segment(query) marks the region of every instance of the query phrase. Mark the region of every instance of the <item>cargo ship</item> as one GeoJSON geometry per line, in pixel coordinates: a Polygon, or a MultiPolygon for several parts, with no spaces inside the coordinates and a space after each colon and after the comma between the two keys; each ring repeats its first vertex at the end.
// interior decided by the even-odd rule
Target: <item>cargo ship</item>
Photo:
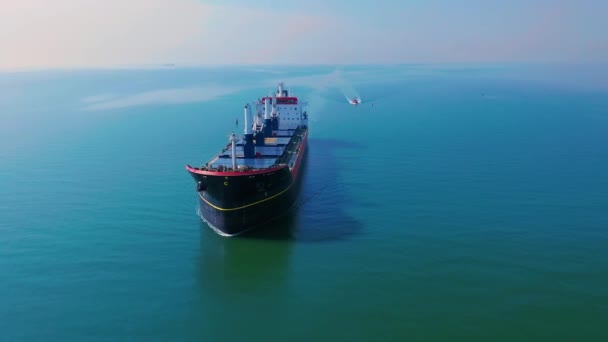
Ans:
{"type": "Polygon", "coordinates": [[[244,135],[240,138],[233,132],[230,136],[228,144],[201,167],[186,165],[186,169],[194,179],[198,195],[199,213],[203,220],[220,235],[233,236],[262,226],[288,211],[297,199],[307,144],[308,132],[308,115],[304,108],[306,104],[289,92],[281,81],[275,94],[266,96],[244,106],[244,135]]]}

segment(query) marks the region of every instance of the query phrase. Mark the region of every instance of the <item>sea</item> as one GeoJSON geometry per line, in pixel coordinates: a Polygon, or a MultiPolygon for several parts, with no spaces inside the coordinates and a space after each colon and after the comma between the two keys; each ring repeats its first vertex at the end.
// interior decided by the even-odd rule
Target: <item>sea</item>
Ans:
{"type": "Polygon", "coordinates": [[[230,66],[202,67],[171,65],[108,69],[13,71],[0,72],[0,341],[608,341],[608,70],[604,64],[503,64],[497,63],[316,66],[230,66]],[[230,133],[243,133],[243,105],[273,92],[280,81],[307,105],[310,134],[300,196],[291,210],[261,229],[237,238],[220,237],[198,217],[195,184],[184,165],[201,166],[227,144],[230,133]],[[345,98],[361,97],[362,105],[352,107],[345,98]]]}

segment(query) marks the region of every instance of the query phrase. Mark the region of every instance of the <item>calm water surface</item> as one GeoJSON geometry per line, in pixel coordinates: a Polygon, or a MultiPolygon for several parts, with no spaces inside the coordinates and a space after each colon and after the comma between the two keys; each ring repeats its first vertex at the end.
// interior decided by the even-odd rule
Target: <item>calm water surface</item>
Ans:
{"type": "Polygon", "coordinates": [[[0,73],[0,340],[106,340],[290,341],[453,340],[483,341],[608,340],[608,86],[594,70],[540,66],[391,66],[346,67],[338,74],[333,67],[184,69],[0,73]],[[195,185],[183,165],[201,165],[225,144],[230,134],[245,102],[266,94],[281,79],[309,103],[310,139],[302,193],[295,209],[265,229],[241,238],[228,239],[217,236],[197,217],[195,185]],[[353,108],[345,102],[340,90],[356,93],[375,104],[353,108]]]}

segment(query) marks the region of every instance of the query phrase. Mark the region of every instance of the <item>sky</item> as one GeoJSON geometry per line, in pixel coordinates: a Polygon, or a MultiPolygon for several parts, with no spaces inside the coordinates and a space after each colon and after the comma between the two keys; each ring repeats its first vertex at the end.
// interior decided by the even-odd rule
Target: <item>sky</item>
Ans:
{"type": "Polygon", "coordinates": [[[608,21],[604,18],[608,10],[608,0],[512,0],[508,1],[486,0],[443,1],[439,0],[305,0],[256,0],[0,0],[0,70],[109,67],[150,66],[170,63],[178,65],[357,64],[526,62],[574,63],[608,62],[608,21]]]}

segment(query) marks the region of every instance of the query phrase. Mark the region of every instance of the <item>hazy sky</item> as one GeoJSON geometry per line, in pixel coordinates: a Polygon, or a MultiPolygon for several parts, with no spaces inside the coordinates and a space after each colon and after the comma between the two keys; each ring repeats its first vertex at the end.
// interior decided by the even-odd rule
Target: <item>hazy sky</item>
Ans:
{"type": "Polygon", "coordinates": [[[170,63],[183,64],[320,64],[439,62],[608,62],[608,0],[512,0],[508,1],[486,0],[445,1],[435,0],[303,0],[297,1],[273,0],[0,0],[0,69],[134,66],[170,63]]]}

